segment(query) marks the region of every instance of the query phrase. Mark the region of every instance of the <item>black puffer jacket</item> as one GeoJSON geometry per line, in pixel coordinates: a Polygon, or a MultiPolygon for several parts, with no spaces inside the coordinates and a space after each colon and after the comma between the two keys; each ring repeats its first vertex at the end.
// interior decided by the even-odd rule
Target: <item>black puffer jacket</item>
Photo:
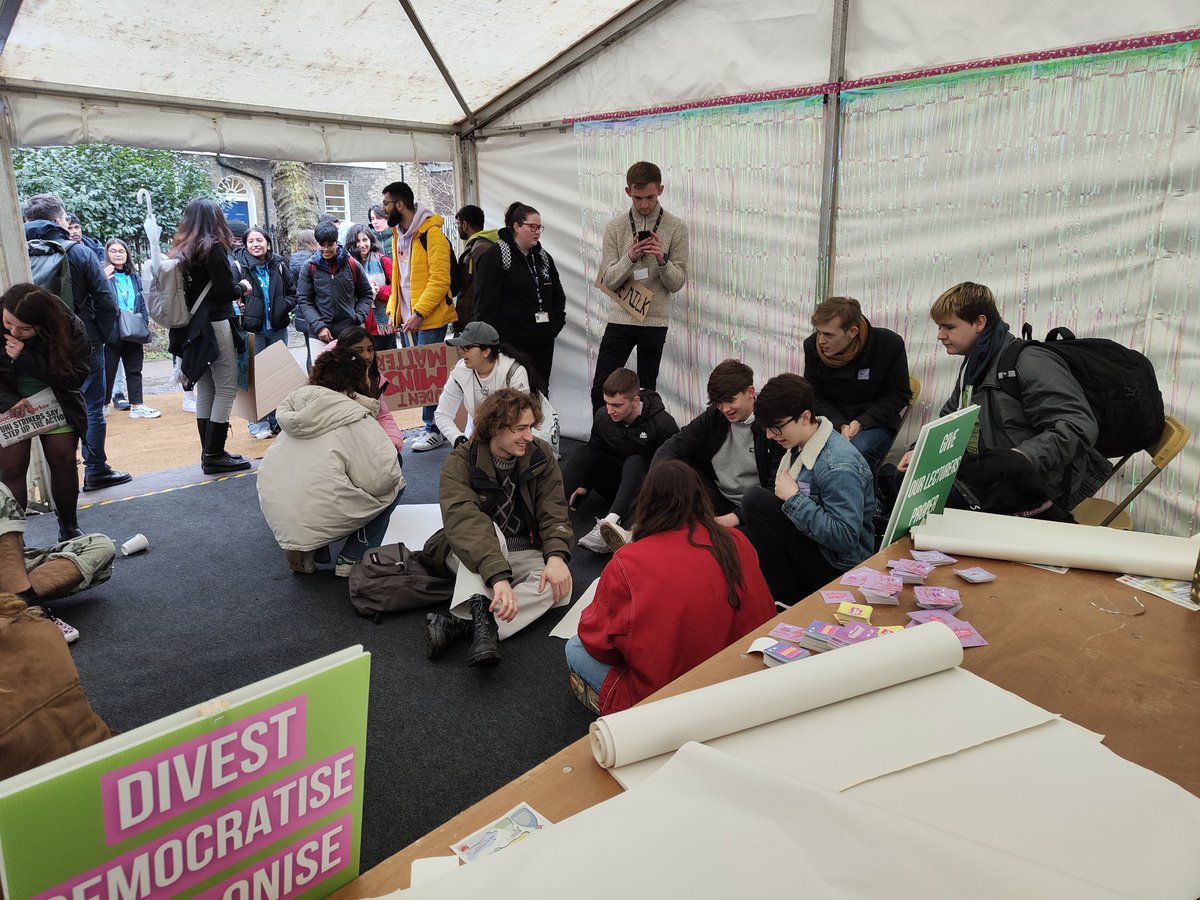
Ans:
{"type": "MultiPolygon", "coordinates": [[[[265,260],[270,276],[270,303],[271,329],[277,331],[286,328],[297,303],[295,285],[288,263],[278,254],[269,251],[265,260]]],[[[242,316],[242,327],[247,332],[259,333],[265,330],[265,307],[260,282],[253,269],[262,263],[243,248],[234,255],[242,268],[242,276],[252,289],[244,299],[245,308],[242,316]]]]}
{"type": "Polygon", "coordinates": [[[679,430],[676,422],[665,408],[659,395],[652,390],[642,389],[640,393],[642,404],[641,414],[631,422],[614,422],[605,408],[598,409],[595,414],[588,446],[598,449],[607,455],[623,460],[635,455],[643,456],[648,463],[662,444],[679,430]]]}

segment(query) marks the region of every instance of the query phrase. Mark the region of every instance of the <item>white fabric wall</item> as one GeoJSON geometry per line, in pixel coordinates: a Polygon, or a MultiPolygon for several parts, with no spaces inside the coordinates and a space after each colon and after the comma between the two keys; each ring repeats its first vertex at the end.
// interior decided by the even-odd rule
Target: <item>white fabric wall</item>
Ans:
{"type": "Polygon", "coordinates": [[[749,4],[733,4],[719,0],[683,0],[644,26],[614,42],[601,53],[548,86],[493,124],[500,125],[558,119],[617,110],[635,110],[798,85],[820,84],[828,80],[833,14],[833,0],[758,0],[749,4]]]}
{"type": "Polygon", "coordinates": [[[1200,7],[1192,0],[1150,0],[1105,2],[1084,7],[1073,3],[1032,3],[1027,0],[991,0],[985,5],[978,3],[947,4],[938,0],[852,0],[847,28],[846,75],[848,80],[1009,55],[1106,41],[1125,36],[1170,32],[1200,26],[1200,7]]]}
{"type": "MultiPolygon", "coordinates": [[[[940,291],[965,279],[989,285],[1013,330],[1028,320],[1040,339],[1051,326],[1068,326],[1079,336],[1104,336],[1146,353],[1155,364],[1168,412],[1195,426],[1199,412],[1192,398],[1200,324],[1194,311],[1200,264],[1196,251],[1198,142],[1194,134],[1200,73],[1193,48],[1165,48],[1154,52],[1027,66],[845,94],[834,290],[860,299],[874,321],[901,332],[908,344],[910,369],[925,389],[902,437],[907,440],[944,403],[961,359],[947,357],[937,343],[927,310],[940,291]]],[[[1194,443],[1134,507],[1139,529],[1190,534],[1197,529],[1196,486],[1200,454],[1194,443]]],[[[1143,455],[1105,496],[1124,495],[1149,466],[1143,455]]]]}
{"type": "Polygon", "coordinates": [[[587,436],[591,420],[584,332],[583,299],[586,295],[580,246],[580,210],[583,205],[577,183],[575,139],[570,129],[517,136],[490,138],[478,144],[478,173],[480,201],[490,228],[502,226],[504,209],[517,199],[538,209],[546,229],[541,242],[555,261],[567,298],[567,325],[557,342],[550,390],[563,433],[569,436],[587,436]]]}

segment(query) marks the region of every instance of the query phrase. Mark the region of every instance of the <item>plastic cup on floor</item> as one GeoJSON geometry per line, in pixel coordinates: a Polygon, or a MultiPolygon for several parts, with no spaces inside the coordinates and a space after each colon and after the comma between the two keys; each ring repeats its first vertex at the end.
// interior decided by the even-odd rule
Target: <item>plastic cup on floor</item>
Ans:
{"type": "Polygon", "coordinates": [[[144,534],[138,533],[121,545],[121,553],[125,556],[129,556],[147,550],[148,546],[148,540],[144,534]]]}

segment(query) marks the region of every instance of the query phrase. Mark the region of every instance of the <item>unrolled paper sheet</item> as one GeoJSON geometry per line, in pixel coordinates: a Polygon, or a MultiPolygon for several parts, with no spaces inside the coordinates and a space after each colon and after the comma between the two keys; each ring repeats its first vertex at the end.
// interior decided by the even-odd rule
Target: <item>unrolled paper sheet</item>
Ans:
{"type": "Polygon", "coordinates": [[[598,763],[608,769],[671,752],[691,741],[702,742],[791,716],[957,666],[962,661],[963,649],[951,629],[937,622],[911,628],[882,640],[870,641],[783,666],[767,669],[600,718],[591,726],[591,746],[598,763]]]}
{"type": "Polygon", "coordinates": [[[948,509],[942,515],[930,515],[923,524],[912,529],[911,537],[917,549],[935,549],[954,555],[965,555],[1027,563],[1035,563],[1192,581],[1200,552],[1200,544],[1188,538],[1144,533],[948,509]]]}
{"type": "Polygon", "coordinates": [[[583,612],[594,600],[599,581],[597,578],[583,593],[551,631],[550,636],[568,640],[577,634],[579,622],[583,612]]]}
{"type": "Polygon", "coordinates": [[[803,897],[834,900],[970,898],[981,900],[1021,897],[1087,898],[1091,900],[1121,896],[1090,880],[1078,878],[870,805],[758,767],[706,747],[688,743],[661,772],[640,787],[584,811],[528,841],[410,890],[405,897],[474,898],[568,895],[577,900],[611,900],[615,897],[676,897],[721,898],[757,895],[766,883],[802,885],[803,897]]]}

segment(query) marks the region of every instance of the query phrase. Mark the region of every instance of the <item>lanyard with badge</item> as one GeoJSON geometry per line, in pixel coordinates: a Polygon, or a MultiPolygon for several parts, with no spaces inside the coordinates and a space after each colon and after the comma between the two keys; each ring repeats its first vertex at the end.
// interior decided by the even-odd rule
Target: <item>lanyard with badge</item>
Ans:
{"type": "MultiPolygon", "coordinates": [[[[642,267],[633,271],[632,275],[635,281],[645,281],[649,276],[648,270],[644,265],[642,267]]],[[[639,240],[639,233],[634,222],[633,213],[630,209],[628,213],[632,236],[635,243],[639,240]]],[[[662,220],[664,211],[660,204],[659,212],[654,225],[648,234],[656,234],[662,220]]]]}
{"type": "MultiPolygon", "coordinates": [[[[536,258],[536,247],[531,249],[525,255],[525,260],[530,269],[534,281],[534,285],[537,298],[538,309],[534,317],[536,324],[547,324],[550,320],[550,315],[543,307],[543,299],[541,291],[542,281],[536,258]]],[[[547,270],[547,287],[549,274],[547,270]]]]}

